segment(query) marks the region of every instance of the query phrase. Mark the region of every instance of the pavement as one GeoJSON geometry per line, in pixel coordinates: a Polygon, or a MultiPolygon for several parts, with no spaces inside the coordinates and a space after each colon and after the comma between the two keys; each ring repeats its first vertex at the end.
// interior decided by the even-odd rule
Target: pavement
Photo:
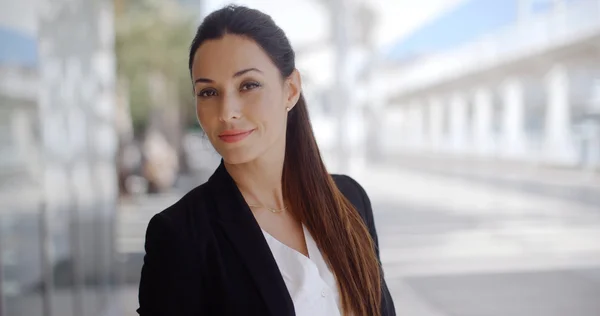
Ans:
{"type": "Polygon", "coordinates": [[[442,156],[431,154],[406,154],[387,157],[379,164],[393,168],[399,168],[451,178],[457,178],[484,185],[521,191],[534,194],[567,199],[573,202],[591,205],[600,205],[600,196],[597,191],[600,186],[600,170],[553,166],[536,163],[529,163],[501,160],[469,158],[453,156],[442,156]]]}
{"type": "MultiPolygon", "coordinates": [[[[596,177],[575,170],[559,170],[518,166],[492,166],[483,164],[475,169],[473,163],[449,163],[445,168],[443,163],[416,159],[398,160],[369,165],[350,175],[362,184],[371,198],[379,237],[381,256],[387,281],[399,315],[432,316],[560,315],[577,316],[600,316],[600,230],[600,184],[596,177]]],[[[126,285],[120,291],[123,304],[124,316],[135,315],[137,286],[143,253],[143,237],[150,217],[178,199],[183,192],[136,198],[123,202],[119,211],[118,248],[123,264],[123,279],[126,285]]]]}
{"type": "Polygon", "coordinates": [[[557,315],[600,316],[600,301],[596,300],[600,292],[600,204],[590,202],[600,197],[600,186],[596,186],[596,179],[578,171],[544,169],[523,171],[504,167],[496,172],[491,168],[473,168],[469,165],[442,168],[443,163],[429,164],[411,160],[410,164],[398,161],[377,166],[369,166],[353,175],[365,188],[372,200],[380,242],[380,249],[386,277],[400,315],[438,316],[557,315]],[[563,194],[559,187],[570,190],[570,195],[563,194]],[[590,198],[584,201],[577,200],[577,195],[590,198]]]}

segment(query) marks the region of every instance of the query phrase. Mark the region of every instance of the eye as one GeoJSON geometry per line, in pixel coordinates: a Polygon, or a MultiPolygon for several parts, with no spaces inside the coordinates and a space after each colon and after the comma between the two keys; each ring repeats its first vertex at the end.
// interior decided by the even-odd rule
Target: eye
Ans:
{"type": "Polygon", "coordinates": [[[259,83],[255,82],[247,82],[242,84],[241,89],[242,91],[247,90],[252,90],[261,86],[259,83]]]}
{"type": "Polygon", "coordinates": [[[212,89],[203,89],[205,90],[201,90],[197,95],[199,97],[205,98],[217,95],[216,90],[212,89]]]}

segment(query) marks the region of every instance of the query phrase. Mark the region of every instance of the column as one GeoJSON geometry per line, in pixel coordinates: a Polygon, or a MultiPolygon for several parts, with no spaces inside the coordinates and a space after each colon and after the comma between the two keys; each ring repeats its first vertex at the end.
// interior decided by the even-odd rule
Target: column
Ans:
{"type": "Polygon", "coordinates": [[[349,125],[347,127],[348,146],[347,150],[348,156],[348,165],[347,165],[349,172],[354,173],[362,172],[366,164],[366,155],[364,143],[366,139],[367,125],[365,113],[365,107],[361,107],[356,104],[348,108],[348,121],[349,125]]]}
{"type": "Polygon", "coordinates": [[[410,145],[412,150],[420,150],[423,148],[424,144],[423,114],[422,104],[418,101],[412,101],[409,106],[408,112],[411,140],[410,145]]]}
{"type": "Polygon", "coordinates": [[[452,95],[449,108],[450,120],[450,131],[451,147],[453,152],[459,154],[464,153],[466,142],[467,133],[466,118],[466,106],[467,106],[465,98],[461,93],[456,93],[452,95]]]}
{"type": "MultiPolygon", "coordinates": [[[[600,169],[600,119],[590,122],[588,128],[590,131],[588,134],[589,140],[589,144],[587,148],[589,148],[589,153],[587,161],[588,168],[597,170],[600,169]]],[[[592,101],[590,109],[591,113],[596,113],[600,115],[600,69],[596,69],[594,73],[596,74],[596,79],[593,85],[592,92],[592,101]]]]}
{"type": "Polygon", "coordinates": [[[414,112],[409,104],[404,104],[402,111],[402,128],[403,126],[402,132],[404,141],[404,145],[405,149],[413,149],[415,141],[415,136],[416,132],[415,131],[414,112]]]}
{"type": "Polygon", "coordinates": [[[481,87],[476,89],[474,96],[474,113],[472,131],[475,147],[475,152],[481,156],[488,156],[492,153],[494,142],[492,134],[492,110],[493,104],[492,93],[489,88],[481,87]]]}
{"type": "Polygon", "coordinates": [[[523,156],[525,144],[524,121],[524,97],[523,84],[521,80],[517,78],[510,78],[502,85],[502,101],[504,105],[502,129],[502,154],[508,158],[519,158],[523,156]]]}
{"type": "Polygon", "coordinates": [[[405,103],[401,105],[401,106],[397,113],[397,119],[399,123],[399,131],[401,134],[400,138],[395,135],[392,126],[392,132],[388,136],[392,139],[398,139],[395,141],[399,141],[401,146],[403,150],[410,147],[412,135],[412,128],[410,118],[410,113],[408,105],[405,103]]]}
{"type": "Polygon", "coordinates": [[[350,34],[352,34],[354,25],[351,21],[352,9],[351,2],[344,0],[329,2],[331,27],[333,38],[334,52],[335,56],[333,65],[334,77],[334,86],[333,84],[335,110],[338,121],[336,150],[337,160],[337,170],[341,173],[347,172],[350,167],[350,146],[347,133],[351,118],[348,111],[350,106],[352,106],[352,101],[349,97],[351,88],[356,80],[355,75],[352,73],[350,65],[350,34]]]}
{"type": "Polygon", "coordinates": [[[389,110],[385,108],[384,100],[374,100],[365,111],[365,116],[367,121],[366,136],[364,139],[364,148],[366,149],[367,159],[376,161],[382,159],[384,142],[382,136],[386,133],[385,128],[385,119],[389,110]]]}
{"type": "Polygon", "coordinates": [[[555,65],[549,72],[546,79],[547,103],[545,122],[544,151],[546,160],[553,163],[567,163],[574,159],[574,152],[570,127],[571,127],[571,119],[569,93],[569,76],[566,67],[562,65],[555,65]]]}
{"type": "Polygon", "coordinates": [[[402,104],[396,104],[385,109],[385,114],[382,118],[383,131],[380,135],[382,144],[382,152],[387,155],[393,155],[403,150],[408,142],[408,129],[406,125],[406,107],[402,104]]]}
{"type": "Polygon", "coordinates": [[[38,97],[40,134],[44,156],[44,169],[40,176],[44,193],[44,230],[47,235],[43,257],[45,273],[44,286],[48,298],[44,303],[48,313],[55,315],[95,315],[103,313],[114,299],[110,297],[114,292],[111,283],[115,241],[112,231],[118,193],[115,160],[117,137],[114,124],[115,108],[115,70],[113,0],[83,0],[61,1],[43,0],[38,3],[38,30],[39,82],[38,97]],[[70,268],[69,274],[56,274],[54,265],[61,262],[70,268]],[[86,280],[97,280],[95,287],[88,287],[86,280]],[[58,292],[52,290],[61,284],[69,285],[58,292]]]}
{"type": "Polygon", "coordinates": [[[440,98],[435,97],[429,100],[429,110],[428,114],[429,118],[428,132],[429,136],[429,142],[431,151],[438,152],[442,150],[441,146],[443,142],[443,104],[440,98]]]}

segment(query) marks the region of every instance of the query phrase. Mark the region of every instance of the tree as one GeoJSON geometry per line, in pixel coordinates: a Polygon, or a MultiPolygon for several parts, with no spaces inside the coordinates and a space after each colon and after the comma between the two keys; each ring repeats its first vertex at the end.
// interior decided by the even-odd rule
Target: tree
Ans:
{"type": "MultiPolygon", "coordinates": [[[[125,148],[131,148],[133,137],[143,141],[149,132],[155,140],[157,134],[163,135],[178,157],[180,169],[185,171],[187,165],[184,159],[182,141],[185,127],[198,126],[195,116],[193,92],[187,64],[189,44],[195,33],[195,16],[184,11],[177,1],[171,0],[115,0],[115,19],[117,68],[121,105],[121,116],[126,116],[121,122],[131,122],[133,132],[124,131],[120,133],[120,146],[119,157],[124,159],[125,148]]],[[[121,182],[132,172],[130,168],[126,170],[124,162],[120,161],[119,173],[121,182]]],[[[142,166],[145,170],[151,161],[142,166]]],[[[125,190],[123,183],[120,190],[125,190]]]]}
{"type": "MultiPolygon", "coordinates": [[[[176,1],[138,0],[115,0],[116,18],[116,40],[117,70],[119,77],[127,83],[132,118],[135,130],[139,132],[145,131],[149,124],[157,124],[160,129],[176,128],[172,126],[161,126],[166,122],[160,122],[165,115],[170,116],[176,114],[178,120],[185,119],[178,128],[196,121],[187,119],[193,116],[193,97],[187,63],[189,45],[195,31],[195,17],[184,11],[176,1]]],[[[173,131],[166,131],[168,135],[173,131]]]]}

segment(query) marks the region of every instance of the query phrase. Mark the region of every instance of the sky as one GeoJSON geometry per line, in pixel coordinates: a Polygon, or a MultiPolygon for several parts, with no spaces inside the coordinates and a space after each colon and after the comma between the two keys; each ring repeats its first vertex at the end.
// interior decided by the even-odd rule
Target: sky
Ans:
{"type": "MultiPolygon", "coordinates": [[[[311,42],[318,38],[324,38],[329,31],[328,17],[321,0],[281,0],[277,1],[267,0],[236,0],[232,1],[216,0],[207,0],[204,9],[208,12],[217,9],[230,2],[247,5],[258,9],[270,14],[273,18],[284,30],[292,42],[296,46],[311,42]]],[[[366,0],[366,2],[372,4],[378,15],[378,22],[376,30],[375,40],[376,46],[383,47],[396,41],[414,30],[424,23],[434,18],[466,0],[366,0]]]]}
{"type": "Polygon", "coordinates": [[[37,49],[35,41],[36,37],[36,17],[34,7],[36,0],[0,0],[0,59],[3,63],[33,65],[35,64],[37,59],[36,52],[37,49]]]}
{"type": "Polygon", "coordinates": [[[422,53],[430,53],[453,48],[514,23],[518,18],[517,0],[467,0],[448,10],[447,14],[427,23],[393,45],[389,50],[389,55],[397,58],[422,53]]]}
{"type": "MultiPolygon", "coordinates": [[[[416,30],[423,25],[439,17],[450,10],[465,2],[465,0],[388,0],[369,0],[377,9],[380,15],[380,20],[376,34],[376,42],[379,47],[386,47],[400,40],[416,30]]],[[[499,0],[502,1],[511,1],[509,0],[499,0]]]]}

